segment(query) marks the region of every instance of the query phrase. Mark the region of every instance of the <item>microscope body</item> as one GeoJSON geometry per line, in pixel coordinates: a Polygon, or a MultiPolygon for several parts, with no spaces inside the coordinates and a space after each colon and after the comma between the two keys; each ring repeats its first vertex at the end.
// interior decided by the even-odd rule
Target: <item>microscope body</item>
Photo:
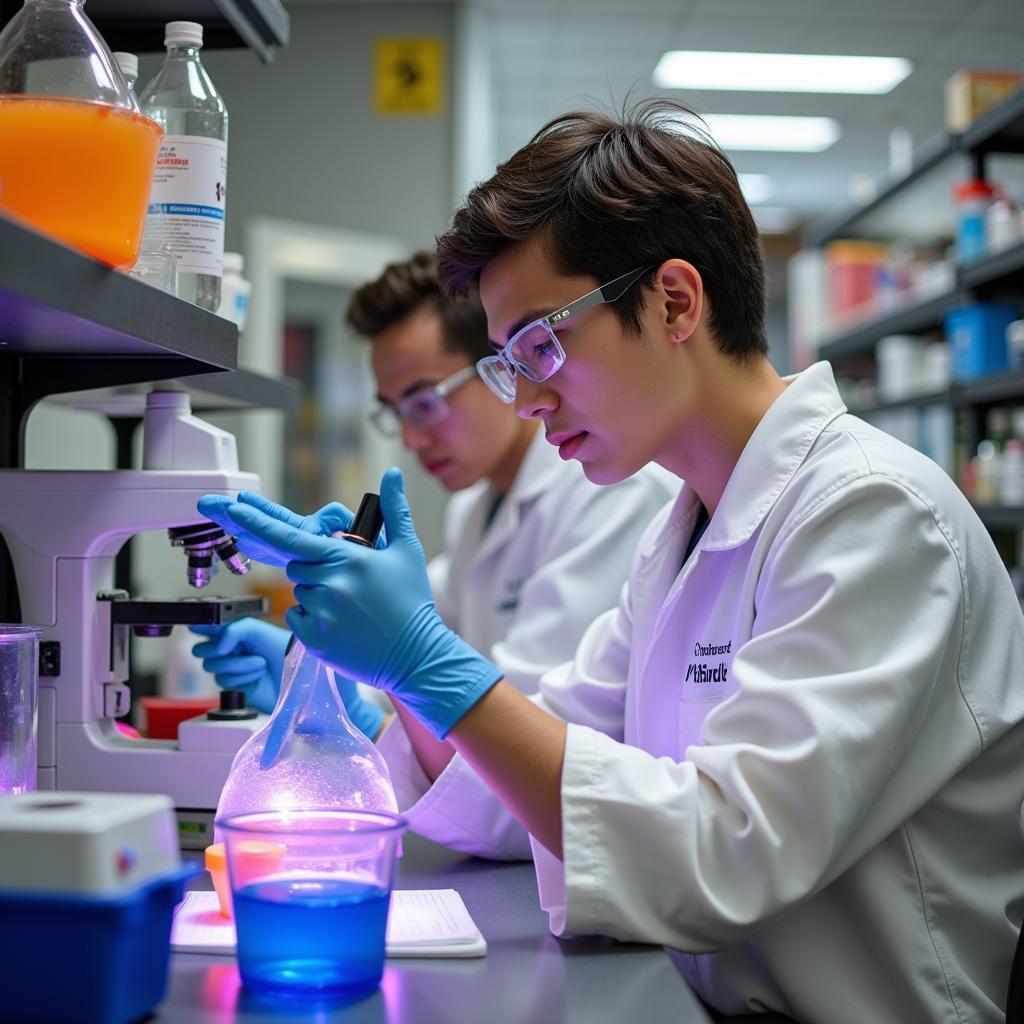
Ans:
{"type": "Polygon", "coordinates": [[[144,465],[156,463],[154,469],[106,471],[0,470],[0,529],[14,564],[23,620],[43,628],[39,686],[38,784],[40,789],[165,793],[171,796],[181,818],[212,816],[236,750],[265,720],[265,716],[236,722],[209,722],[198,719],[182,724],[178,741],[140,740],[121,735],[114,719],[128,712],[128,629],[166,631],[173,623],[222,622],[264,608],[261,599],[181,599],[159,602],[132,601],[124,591],[114,590],[114,560],[124,543],[138,532],[207,523],[195,508],[200,497],[213,492],[233,496],[241,489],[259,489],[258,476],[238,471],[233,437],[189,415],[187,394],[151,393],[154,416],[147,404],[144,465]],[[186,469],[174,464],[183,462],[208,464],[186,469]]]}

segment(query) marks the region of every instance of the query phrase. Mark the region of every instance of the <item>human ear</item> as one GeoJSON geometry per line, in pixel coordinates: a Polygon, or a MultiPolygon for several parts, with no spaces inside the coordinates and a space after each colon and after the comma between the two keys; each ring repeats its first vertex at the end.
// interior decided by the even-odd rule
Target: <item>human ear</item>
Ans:
{"type": "Polygon", "coordinates": [[[664,326],[674,342],[686,341],[696,329],[701,318],[703,305],[703,285],[699,272],[688,262],[678,259],[672,259],[665,262],[657,271],[655,281],[661,293],[660,300],[663,308],[664,326]]]}

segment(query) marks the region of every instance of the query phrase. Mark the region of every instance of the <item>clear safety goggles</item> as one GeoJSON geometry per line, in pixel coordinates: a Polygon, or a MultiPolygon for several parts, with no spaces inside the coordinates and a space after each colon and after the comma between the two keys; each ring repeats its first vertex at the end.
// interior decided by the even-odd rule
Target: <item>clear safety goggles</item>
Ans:
{"type": "Polygon", "coordinates": [[[549,315],[531,322],[516,332],[498,353],[480,360],[477,365],[480,377],[503,402],[511,403],[515,400],[517,374],[522,373],[528,380],[539,383],[548,379],[564,364],[566,356],[553,328],[571,316],[597,305],[616,301],[650,269],[651,264],[631,271],[586,294],[549,315]]]}
{"type": "Polygon", "coordinates": [[[416,390],[394,404],[383,403],[372,410],[368,416],[375,427],[384,437],[396,437],[400,435],[402,420],[418,427],[428,427],[436,425],[448,416],[450,408],[444,397],[478,375],[477,365],[469,365],[435,385],[416,390]]]}

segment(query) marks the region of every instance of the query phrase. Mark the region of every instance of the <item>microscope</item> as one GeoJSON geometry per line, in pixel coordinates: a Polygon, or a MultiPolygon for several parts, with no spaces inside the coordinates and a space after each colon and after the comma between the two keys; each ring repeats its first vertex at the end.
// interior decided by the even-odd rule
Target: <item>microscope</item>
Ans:
{"type": "Polygon", "coordinates": [[[0,470],[0,530],[13,562],[24,622],[41,626],[38,722],[38,789],[169,794],[177,811],[182,845],[200,848],[211,842],[213,813],[236,751],[267,718],[244,706],[239,693],[225,693],[221,710],[181,723],[178,741],[134,739],[121,734],[115,720],[129,711],[128,666],[128,629],[142,636],[167,635],[174,624],[219,624],[267,610],[263,598],[189,598],[170,600],[136,600],[113,586],[115,556],[130,536],[144,531],[167,528],[171,545],[185,549],[188,581],[198,589],[206,586],[220,561],[236,575],[248,572],[248,562],[225,533],[196,512],[197,499],[210,492],[234,496],[239,490],[260,488],[256,474],[239,472],[235,437],[192,415],[187,393],[157,390],[147,395],[143,426],[143,469],[106,471],[0,470]]]}

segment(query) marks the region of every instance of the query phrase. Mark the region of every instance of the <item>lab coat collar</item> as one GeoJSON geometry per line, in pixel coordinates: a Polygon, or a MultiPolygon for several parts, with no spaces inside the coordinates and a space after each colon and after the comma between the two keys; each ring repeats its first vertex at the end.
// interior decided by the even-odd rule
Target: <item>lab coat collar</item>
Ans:
{"type": "Polygon", "coordinates": [[[531,501],[551,487],[561,475],[562,465],[556,448],[547,442],[542,424],[538,424],[538,428],[528,448],[510,489],[505,498],[505,502],[510,505],[521,505],[531,501]]]}
{"type": "MultiPolygon", "coordinates": [[[[482,559],[504,544],[518,529],[524,508],[547,490],[554,486],[565,469],[555,448],[546,441],[542,424],[538,429],[527,450],[510,488],[504,497],[501,507],[483,536],[477,556],[482,559]]],[[[496,498],[498,492],[488,483],[482,495],[479,514],[484,516],[496,498]]]]}
{"type": "Polygon", "coordinates": [[[702,550],[720,550],[735,547],[747,541],[775,503],[824,429],[847,410],[838,391],[830,364],[822,360],[798,374],[783,378],[789,385],[769,408],[749,439],[728,481],[719,504],[700,545],[702,550]]]}

